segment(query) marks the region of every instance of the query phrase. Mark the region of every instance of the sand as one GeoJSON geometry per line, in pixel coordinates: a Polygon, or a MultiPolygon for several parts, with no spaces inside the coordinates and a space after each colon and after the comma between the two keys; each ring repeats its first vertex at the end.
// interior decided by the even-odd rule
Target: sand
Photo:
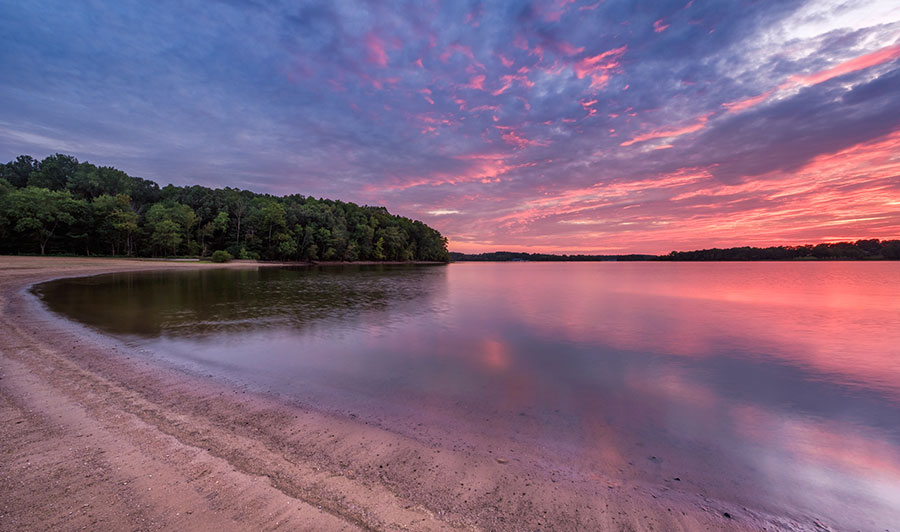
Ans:
{"type": "Polygon", "coordinates": [[[216,530],[608,530],[612,531],[745,530],[821,530],[813,520],[773,516],[666,485],[646,485],[622,476],[579,484],[509,456],[479,455],[435,441],[421,441],[360,420],[288,404],[273,397],[213,378],[189,374],[137,353],[115,341],[51,314],[26,290],[31,284],[54,278],[120,271],[226,267],[261,268],[255,263],[212,264],[131,260],[15,257],[0,258],[0,530],[216,530]]]}

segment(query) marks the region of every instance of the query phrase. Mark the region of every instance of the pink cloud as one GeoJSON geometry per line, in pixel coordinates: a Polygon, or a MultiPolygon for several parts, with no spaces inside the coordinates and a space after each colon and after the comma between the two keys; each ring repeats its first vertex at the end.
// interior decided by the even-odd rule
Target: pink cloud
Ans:
{"type": "Polygon", "coordinates": [[[657,19],[653,24],[654,32],[659,33],[660,33],[670,27],[670,24],[665,24],[663,19],[657,19]]]}
{"type": "Polygon", "coordinates": [[[423,114],[416,116],[419,120],[427,124],[435,124],[448,126],[454,124],[450,119],[441,117],[436,117],[431,114],[423,114]]]}
{"type": "Polygon", "coordinates": [[[485,66],[476,59],[470,46],[465,45],[458,43],[452,43],[441,53],[440,60],[445,63],[456,54],[460,54],[469,59],[471,67],[479,69],[483,71],[486,70],[485,66]]]}
{"type": "Polygon", "coordinates": [[[739,112],[757,105],[768,99],[774,91],[771,90],[757,96],[742,100],[721,104],[730,112],[739,112]]]}
{"type": "Polygon", "coordinates": [[[667,138],[676,137],[698,131],[704,128],[711,114],[707,114],[698,118],[694,122],[684,126],[673,129],[669,128],[664,128],[651,131],[642,134],[621,143],[621,146],[626,147],[638,143],[659,138],[667,138]]]}
{"type": "Polygon", "coordinates": [[[900,44],[883,48],[875,52],[869,53],[841,63],[834,67],[807,75],[797,75],[790,77],[788,81],[804,85],[814,85],[842,75],[874,66],[900,57],[900,44]]]}
{"type": "MultiPolygon", "coordinates": [[[[527,88],[532,88],[535,84],[523,73],[518,74],[501,76],[502,86],[491,94],[496,96],[501,94],[512,87],[513,83],[517,82],[521,85],[527,88]]],[[[526,72],[529,70],[525,67],[518,72],[526,72]]]]}
{"type": "Polygon", "coordinates": [[[900,56],[900,45],[893,45],[843,62],[833,67],[809,74],[803,74],[793,75],[775,89],[770,90],[757,96],[737,101],[721,104],[730,112],[739,112],[760,104],[769,99],[776,91],[790,89],[799,85],[809,86],[818,84],[839,76],[865,69],[896,59],[900,56]]]}
{"type": "Polygon", "coordinates": [[[471,113],[486,111],[496,111],[500,107],[497,105],[491,105],[485,104],[483,105],[477,106],[470,109],[471,113]]]}
{"type": "Polygon", "coordinates": [[[388,57],[382,39],[373,31],[367,34],[365,38],[365,45],[367,49],[367,58],[370,63],[383,67],[387,66],[388,57]]]}
{"type": "Polygon", "coordinates": [[[499,88],[492,92],[492,95],[497,96],[503,93],[507,90],[512,86],[512,80],[513,76],[504,76],[500,79],[503,81],[503,85],[499,88]]]}
{"type": "Polygon", "coordinates": [[[397,77],[377,78],[372,76],[368,74],[362,73],[360,77],[370,83],[375,88],[379,90],[383,89],[385,85],[389,85],[394,86],[401,80],[397,77]]]}
{"type": "Polygon", "coordinates": [[[477,75],[473,76],[467,84],[463,85],[463,87],[473,89],[480,90],[484,90],[483,86],[486,76],[484,75],[477,75]]]}
{"type": "Polygon", "coordinates": [[[711,179],[709,172],[699,168],[686,168],[673,173],[656,176],[641,180],[628,182],[622,181],[600,182],[590,186],[563,191],[526,202],[518,209],[511,213],[495,218],[492,222],[504,225],[514,225],[529,224],[539,219],[575,214],[600,208],[621,205],[623,201],[633,200],[647,193],[663,190],[679,190],[687,186],[711,179]]]}
{"type": "Polygon", "coordinates": [[[585,48],[582,46],[577,48],[573,45],[565,41],[558,43],[559,48],[564,54],[569,55],[576,55],[583,52],[585,48]]]}
{"type": "Polygon", "coordinates": [[[513,164],[508,161],[508,155],[503,153],[474,153],[453,157],[464,165],[459,172],[436,172],[426,177],[417,177],[409,180],[395,179],[393,184],[386,187],[381,186],[373,188],[372,192],[385,190],[390,191],[401,191],[424,186],[431,186],[458,185],[465,183],[495,183],[500,181],[502,176],[511,171],[522,166],[513,164]]]}
{"type": "Polygon", "coordinates": [[[573,68],[578,79],[589,77],[592,81],[590,85],[592,89],[599,89],[606,85],[610,76],[610,72],[620,67],[619,60],[627,50],[627,45],[623,45],[622,47],[606,51],[596,55],[583,58],[574,64],[573,68]]]}
{"type": "Polygon", "coordinates": [[[544,6],[544,19],[549,22],[558,22],[568,9],[567,6],[575,1],[573,0],[555,0],[551,3],[539,4],[544,6]]]}
{"type": "Polygon", "coordinates": [[[518,149],[533,146],[544,146],[548,144],[546,142],[529,139],[520,134],[516,128],[509,126],[500,126],[498,125],[494,127],[501,131],[501,137],[505,142],[514,146],[518,149]]]}

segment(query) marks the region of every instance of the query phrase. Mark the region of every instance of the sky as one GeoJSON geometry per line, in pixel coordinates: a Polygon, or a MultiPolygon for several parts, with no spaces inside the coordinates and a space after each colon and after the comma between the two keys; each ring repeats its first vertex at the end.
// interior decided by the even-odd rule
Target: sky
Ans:
{"type": "Polygon", "coordinates": [[[900,237],[900,4],[895,0],[690,0],[639,2],[610,0],[317,2],[245,0],[169,1],[0,1],[0,161],[62,152],[165,184],[239,187],[279,195],[296,193],[388,207],[391,212],[424,221],[449,237],[451,251],[475,252],[499,250],[566,253],[661,253],[718,246],[767,245],[900,237]]]}

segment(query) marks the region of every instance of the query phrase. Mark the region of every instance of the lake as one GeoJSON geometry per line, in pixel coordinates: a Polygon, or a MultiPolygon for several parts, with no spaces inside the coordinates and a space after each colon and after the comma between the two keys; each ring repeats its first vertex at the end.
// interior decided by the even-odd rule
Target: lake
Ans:
{"type": "Polygon", "coordinates": [[[756,263],[609,263],[457,263],[444,266],[360,266],[126,273],[48,282],[34,289],[51,310],[117,338],[150,356],[199,374],[212,375],[329,412],[353,416],[418,439],[465,452],[490,453],[497,449],[574,483],[616,478],[629,483],[659,483],[778,515],[815,516],[854,530],[883,530],[900,526],[900,262],[756,263]]]}

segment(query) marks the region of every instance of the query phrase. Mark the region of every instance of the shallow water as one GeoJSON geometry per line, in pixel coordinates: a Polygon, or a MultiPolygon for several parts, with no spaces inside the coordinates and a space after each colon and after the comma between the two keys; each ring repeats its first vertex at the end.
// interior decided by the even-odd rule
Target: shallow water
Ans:
{"type": "Polygon", "coordinates": [[[812,518],[863,531],[900,527],[900,263],[833,263],[459,263],[446,266],[366,267],[182,271],[116,274],[46,283],[36,289],[49,308],[177,364],[251,385],[302,403],[357,416],[417,438],[476,453],[500,451],[577,482],[618,480],[659,484],[779,514],[812,518]]]}

